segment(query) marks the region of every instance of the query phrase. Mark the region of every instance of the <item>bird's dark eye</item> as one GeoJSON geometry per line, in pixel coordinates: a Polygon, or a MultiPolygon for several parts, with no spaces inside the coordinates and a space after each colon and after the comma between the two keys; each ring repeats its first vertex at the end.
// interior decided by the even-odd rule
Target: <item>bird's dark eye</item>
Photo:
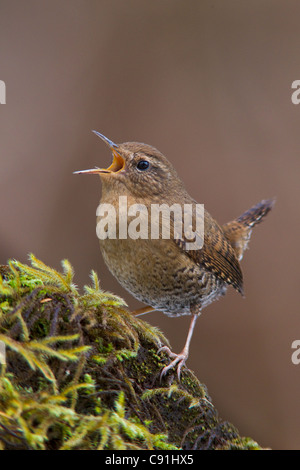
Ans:
{"type": "Polygon", "coordinates": [[[148,169],[150,165],[149,161],[145,160],[140,160],[137,164],[137,169],[141,171],[144,171],[148,169]]]}

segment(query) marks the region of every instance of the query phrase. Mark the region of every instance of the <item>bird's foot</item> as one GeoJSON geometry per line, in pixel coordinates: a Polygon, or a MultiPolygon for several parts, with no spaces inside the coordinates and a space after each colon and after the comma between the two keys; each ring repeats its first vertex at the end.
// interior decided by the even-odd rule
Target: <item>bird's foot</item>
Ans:
{"type": "Polygon", "coordinates": [[[169,355],[170,358],[173,358],[169,365],[165,366],[162,370],[160,376],[160,381],[166,375],[168,371],[177,365],[177,373],[178,379],[180,382],[180,378],[181,370],[186,361],[188,357],[188,352],[184,349],[180,354],[176,354],[172,352],[168,346],[162,346],[158,351],[158,353],[163,352],[164,352],[169,355]]]}

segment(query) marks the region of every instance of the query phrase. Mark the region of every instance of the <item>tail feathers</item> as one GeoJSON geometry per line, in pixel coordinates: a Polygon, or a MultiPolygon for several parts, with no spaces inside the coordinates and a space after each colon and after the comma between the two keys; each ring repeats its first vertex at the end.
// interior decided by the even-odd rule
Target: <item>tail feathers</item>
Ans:
{"type": "Polygon", "coordinates": [[[233,247],[239,262],[242,258],[244,252],[247,247],[252,232],[252,228],[262,220],[269,212],[272,208],[275,203],[275,198],[267,200],[263,200],[248,210],[239,217],[233,221],[229,222],[222,227],[226,237],[229,241],[233,247]]]}
{"type": "Polygon", "coordinates": [[[263,200],[244,213],[239,217],[236,220],[246,226],[251,228],[252,227],[257,224],[261,222],[262,218],[265,217],[272,208],[275,203],[275,198],[267,200],[263,200]]]}

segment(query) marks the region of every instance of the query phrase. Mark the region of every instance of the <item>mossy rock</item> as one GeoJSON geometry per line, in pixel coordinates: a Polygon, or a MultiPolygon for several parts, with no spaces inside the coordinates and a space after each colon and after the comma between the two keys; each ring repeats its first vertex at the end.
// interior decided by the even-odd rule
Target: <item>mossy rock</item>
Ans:
{"type": "Polygon", "coordinates": [[[251,439],[240,437],[238,432],[230,423],[220,420],[204,385],[200,383],[190,370],[183,369],[180,383],[171,370],[161,383],[160,372],[169,359],[165,355],[156,353],[159,347],[168,343],[160,331],[147,323],[133,316],[127,309],[123,300],[101,289],[95,271],[91,274],[92,286],[86,286],[81,296],[73,282],[73,269],[68,261],[62,261],[64,272],[60,273],[30,255],[31,266],[11,260],[8,265],[0,267],[0,345],[5,345],[6,363],[0,365],[0,449],[103,449],[107,450],[174,449],[259,449],[258,444],[251,439]]]}

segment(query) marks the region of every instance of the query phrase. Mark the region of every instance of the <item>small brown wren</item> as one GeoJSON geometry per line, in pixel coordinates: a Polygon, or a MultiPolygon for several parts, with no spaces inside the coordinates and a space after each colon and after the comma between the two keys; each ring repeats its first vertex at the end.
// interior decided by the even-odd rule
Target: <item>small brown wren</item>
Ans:
{"type": "MultiPolygon", "coordinates": [[[[165,351],[173,360],[162,370],[161,377],[177,365],[178,378],[188,356],[190,343],[196,321],[203,308],[226,293],[227,287],[231,286],[243,295],[243,279],[240,263],[249,240],[252,230],[272,208],[275,199],[261,201],[236,219],[221,226],[204,209],[204,243],[201,249],[187,250],[185,237],[175,237],[174,232],[172,237],[155,239],[151,238],[109,237],[100,240],[100,247],[106,264],[111,272],[125,289],[149,307],[139,310],[143,313],[153,310],[159,310],[170,316],[192,315],[191,321],[185,346],[180,354],[173,353],[166,345],[158,351],[165,351]]],[[[128,205],[141,204],[150,210],[152,204],[166,204],[170,207],[174,204],[197,204],[194,200],[190,197],[172,165],[165,156],[152,146],[135,142],[116,144],[98,132],[94,131],[109,147],[113,155],[112,164],[106,169],[97,168],[74,173],[99,174],[102,182],[102,196],[100,204],[112,204],[118,215],[120,196],[126,196],[128,205]]]]}

